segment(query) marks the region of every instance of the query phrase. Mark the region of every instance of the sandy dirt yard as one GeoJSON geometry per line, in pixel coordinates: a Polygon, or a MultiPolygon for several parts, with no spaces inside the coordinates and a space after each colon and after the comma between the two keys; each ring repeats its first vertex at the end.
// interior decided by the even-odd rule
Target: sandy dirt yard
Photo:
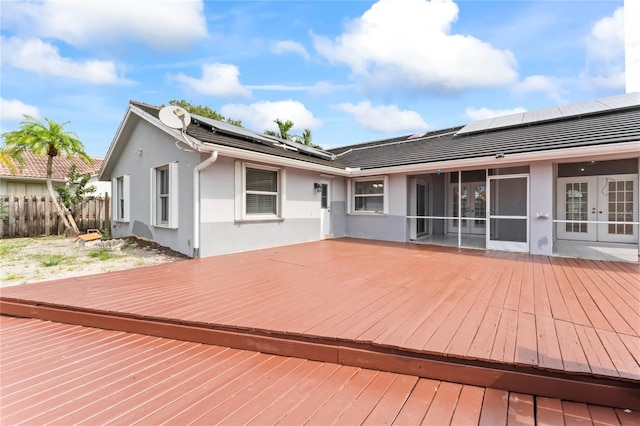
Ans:
{"type": "Polygon", "coordinates": [[[45,237],[43,238],[17,238],[0,240],[0,287],[19,285],[85,275],[135,268],[170,262],[185,260],[186,256],[149,242],[133,238],[118,240],[111,240],[89,243],[83,247],[78,245],[73,239],[58,237],[45,237]]]}

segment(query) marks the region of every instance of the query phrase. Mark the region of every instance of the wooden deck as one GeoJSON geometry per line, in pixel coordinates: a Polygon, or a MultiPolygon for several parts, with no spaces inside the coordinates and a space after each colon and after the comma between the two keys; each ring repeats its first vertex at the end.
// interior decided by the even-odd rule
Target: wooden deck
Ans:
{"type": "Polygon", "coordinates": [[[487,387],[565,399],[568,394],[579,401],[640,410],[640,267],[636,264],[580,260],[509,253],[340,239],[167,264],[153,267],[1,289],[0,313],[32,317],[240,348],[487,387]]]}
{"type": "Polygon", "coordinates": [[[361,368],[154,337],[29,319],[2,316],[0,320],[2,363],[0,367],[0,423],[5,424],[230,424],[283,425],[314,424],[390,424],[485,425],[582,424],[631,425],[640,423],[640,413],[489,388],[465,385],[361,368]]]}

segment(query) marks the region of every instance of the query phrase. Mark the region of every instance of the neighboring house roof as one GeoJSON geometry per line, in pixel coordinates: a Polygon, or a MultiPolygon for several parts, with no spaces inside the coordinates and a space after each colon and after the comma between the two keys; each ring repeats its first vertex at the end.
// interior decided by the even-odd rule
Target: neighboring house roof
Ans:
{"type": "Polygon", "coordinates": [[[555,118],[517,124],[511,123],[504,126],[462,132],[462,130],[475,127],[473,123],[467,126],[344,147],[331,150],[347,166],[363,170],[377,168],[429,163],[504,155],[529,153],[570,148],[577,148],[618,143],[640,141],[640,94],[623,95],[627,101],[623,106],[604,109],[595,112],[569,116],[559,116],[555,118]]]}
{"type": "MultiPolygon", "coordinates": [[[[49,157],[43,156],[38,156],[32,152],[28,151],[23,153],[24,165],[16,167],[16,173],[12,174],[8,167],[0,162],[0,176],[15,178],[46,179],[47,161],[49,157]]],[[[89,166],[77,156],[69,157],[61,155],[53,158],[52,169],[52,180],[63,180],[68,176],[71,165],[75,165],[79,174],[84,175],[86,174],[95,175],[99,172],[103,162],[102,158],[92,157],[93,163],[89,166]]]]}
{"type": "MultiPolygon", "coordinates": [[[[334,161],[333,155],[321,150],[314,149],[297,143],[268,135],[201,116],[191,114],[191,123],[188,127],[186,133],[202,142],[222,146],[261,153],[266,154],[343,169],[345,165],[340,161],[334,161]]],[[[158,119],[160,107],[153,106],[131,100],[131,104],[158,119]]]]}

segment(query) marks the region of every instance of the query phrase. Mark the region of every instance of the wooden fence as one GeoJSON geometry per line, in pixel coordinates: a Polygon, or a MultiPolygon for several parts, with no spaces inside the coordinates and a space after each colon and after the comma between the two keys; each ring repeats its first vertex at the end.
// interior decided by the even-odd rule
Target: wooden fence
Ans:
{"type": "MultiPolygon", "coordinates": [[[[64,223],[60,218],[50,196],[5,196],[0,196],[0,237],[23,237],[61,235],[64,231],[64,223]]],[[[71,208],[72,214],[81,233],[85,232],[89,229],[108,229],[110,225],[110,198],[106,193],[104,197],[97,197],[92,200],[87,199],[77,204],[71,208]]]]}

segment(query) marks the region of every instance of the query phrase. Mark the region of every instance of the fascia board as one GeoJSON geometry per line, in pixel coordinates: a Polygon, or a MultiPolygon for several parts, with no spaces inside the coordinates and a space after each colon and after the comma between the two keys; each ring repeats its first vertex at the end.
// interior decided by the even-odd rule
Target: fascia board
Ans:
{"type": "Polygon", "coordinates": [[[211,152],[216,151],[221,155],[238,159],[258,162],[299,169],[304,169],[327,174],[343,176],[350,176],[350,172],[344,169],[331,167],[278,156],[233,148],[209,143],[203,144],[204,150],[211,152]]]}
{"type": "Polygon", "coordinates": [[[162,131],[178,139],[180,139],[181,134],[175,129],[169,128],[165,126],[157,119],[136,106],[130,104],[126,111],[123,119],[118,129],[104,161],[98,177],[98,181],[110,182],[110,176],[104,177],[105,173],[109,170],[111,157],[113,156],[117,146],[130,121],[134,115],[142,119],[162,131]]]}
{"type": "MultiPolygon", "coordinates": [[[[109,169],[112,157],[114,153],[119,140],[126,126],[130,119],[132,112],[133,105],[129,104],[121,122],[111,143],[104,160],[102,166],[98,175],[98,180],[103,181],[104,176],[109,169]]],[[[105,181],[111,181],[110,176],[105,181]]]]}
{"type": "Polygon", "coordinates": [[[554,160],[569,160],[576,161],[582,158],[597,156],[602,159],[619,157],[628,154],[637,156],[640,151],[640,140],[636,141],[587,147],[578,147],[517,154],[505,154],[504,158],[495,158],[495,156],[489,156],[458,160],[416,164],[401,166],[395,166],[352,171],[350,176],[355,177],[383,174],[436,172],[438,170],[467,169],[476,167],[500,167],[537,161],[554,160]]]}
{"type": "MultiPolygon", "coordinates": [[[[36,177],[23,176],[5,175],[0,175],[0,179],[11,181],[20,181],[38,183],[46,183],[46,178],[36,177]]],[[[57,183],[65,183],[67,180],[63,179],[52,178],[52,182],[57,183]]]]}

